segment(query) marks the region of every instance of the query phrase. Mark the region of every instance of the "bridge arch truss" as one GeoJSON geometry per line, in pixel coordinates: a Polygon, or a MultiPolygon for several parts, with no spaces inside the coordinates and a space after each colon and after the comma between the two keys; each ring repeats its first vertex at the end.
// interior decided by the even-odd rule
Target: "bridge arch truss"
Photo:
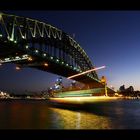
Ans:
{"type": "MultiPolygon", "coordinates": [[[[10,47],[14,47],[18,49],[22,50],[23,54],[28,54],[28,55],[37,57],[43,60],[47,60],[52,61],[55,63],[59,63],[65,67],[67,67],[76,73],[82,72],[90,69],[95,68],[94,67],[91,61],[86,53],[78,43],[70,36],[66,33],[59,29],[47,23],[32,19],[18,16],[1,13],[0,14],[0,44],[10,44],[10,47]]],[[[91,78],[98,81],[98,76],[96,72],[95,71],[86,75],[91,78]]],[[[0,61],[4,60],[5,59],[3,55],[1,55],[0,61]]],[[[66,75],[69,76],[71,75],[66,75]]]]}

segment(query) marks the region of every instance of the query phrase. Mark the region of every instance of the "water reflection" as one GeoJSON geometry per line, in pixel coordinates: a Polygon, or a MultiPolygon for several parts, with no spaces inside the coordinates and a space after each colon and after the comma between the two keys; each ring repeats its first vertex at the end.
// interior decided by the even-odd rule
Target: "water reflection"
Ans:
{"type": "Polygon", "coordinates": [[[56,128],[59,129],[102,129],[111,128],[111,123],[109,118],[107,117],[101,116],[97,116],[97,115],[86,112],[74,111],[63,109],[55,108],[51,108],[52,111],[54,116],[55,116],[54,121],[53,119],[56,128]]]}
{"type": "Polygon", "coordinates": [[[140,110],[139,105],[140,107],[140,102],[138,101],[123,101],[109,102],[103,103],[89,104],[88,108],[83,109],[74,107],[70,108],[65,107],[61,108],[53,106],[47,105],[49,104],[45,101],[37,101],[15,100],[17,101],[11,100],[13,101],[0,101],[0,129],[139,129],[140,127],[140,118],[139,120],[140,114],[140,110]]]}
{"type": "Polygon", "coordinates": [[[6,102],[8,103],[2,102],[0,104],[0,128],[3,129],[49,129],[51,124],[50,122],[52,118],[51,118],[50,114],[51,114],[49,109],[46,103],[39,102],[33,101],[35,102],[29,101],[31,102],[25,101],[13,101],[9,102],[6,102]]]}
{"type": "Polygon", "coordinates": [[[80,129],[81,128],[80,124],[81,120],[81,113],[79,112],[77,112],[77,120],[76,125],[76,129],[80,129]]]}

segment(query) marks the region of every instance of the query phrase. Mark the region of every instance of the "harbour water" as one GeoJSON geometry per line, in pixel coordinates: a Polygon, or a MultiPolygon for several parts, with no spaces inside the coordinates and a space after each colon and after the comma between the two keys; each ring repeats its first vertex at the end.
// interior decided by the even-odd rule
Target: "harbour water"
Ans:
{"type": "Polygon", "coordinates": [[[112,100],[104,102],[96,102],[92,104],[87,108],[89,109],[77,109],[73,107],[71,108],[64,107],[64,108],[49,105],[47,100],[15,100],[11,99],[13,100],[0,100],[0,129],[81,129],[116,129],[140,129],[140,100],[135,99],[135,100],[122,99],[118,100],[112,100]]]}

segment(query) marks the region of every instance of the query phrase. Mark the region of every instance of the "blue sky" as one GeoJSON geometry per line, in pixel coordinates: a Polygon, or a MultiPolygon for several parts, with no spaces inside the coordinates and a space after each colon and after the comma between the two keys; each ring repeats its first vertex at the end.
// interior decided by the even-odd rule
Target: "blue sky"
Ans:
{"type": "MultiPolygon", "coordinates": [[[[140,55],[140,11],[41,11],[2,11],[8,14],[13,14],[27,17],[40,20],[41,21],[49,23],[54,26],[62,30],[70,35],[75,34],[75,39],[81,46],[84,49],[95,66],[100,67],[98,66],[106,65],[106,68],[101,70],[97,71],[99,78],[103,75],[107,77],[108,86],[113,86],[117,90],[120,86],[124,84],[126,88],[132,85],[135,90],[140,90],[139,82],[140,76],[140,61],[139,63],[140,55]]],[[[18,91],[27,89],[28,90],[41,90],[45,89],[53,84],[55,80],[58,76],[53,74],[41,71],[34,69],[27,68],[17,72],[14,68],[16,66],[12,64],[7,64],[0,67],[0,75],[2,83],[0,83],[0,89],[13,89],[18,91]]]]}

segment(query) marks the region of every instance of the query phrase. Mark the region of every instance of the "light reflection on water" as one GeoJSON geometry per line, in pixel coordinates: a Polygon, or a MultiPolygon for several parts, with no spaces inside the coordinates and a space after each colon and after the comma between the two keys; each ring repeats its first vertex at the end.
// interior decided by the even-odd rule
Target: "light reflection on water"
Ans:
{"type": "Polygon", "coordinates": [[[56,116],[53,119],[53,123],[54,123],[56,128],[65,129],[97,129],[110,128],[110,125],[109,118],[102,116],[98,116],[87,112],[75,111],[68,110],[64,109],[55,108],[51,108],[54,113],[53,115],[56,116]]]}
{"type": "Polygon", "coordinates": [[[88,109],[88,110],[61,108],[51,106],[45,101],[41,101],[13,100],[9,100],[7,101],[0,101],[0,129],[140,129],[140,101],[138,100],[126,100],[111,102],[106,102],[91,104],[88,109]]]}

